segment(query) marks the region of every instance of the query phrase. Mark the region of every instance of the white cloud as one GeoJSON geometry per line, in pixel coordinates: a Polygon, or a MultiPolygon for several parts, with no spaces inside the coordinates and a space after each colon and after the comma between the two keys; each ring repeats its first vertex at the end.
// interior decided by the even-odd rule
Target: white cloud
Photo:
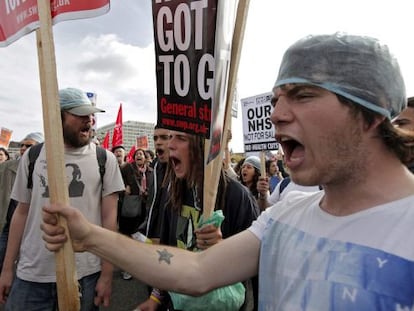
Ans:
{"type": "Polygon", "coordinates": [[[96,92],[98,96],[97,105],[107,111],[99,117],[99,124],[103,125],[115,121],[119,103],[123,103],[124,120],[136,120],[139,115],[142,121],[154,122],[156,117],[156,88],[154,64],[154,48],[152,44],[147,47],[143,48],[121,42],[119,36],[112,34],[96,36],[88,36],[76,45],[59,46],[59,54],[62,59],[71,59],[71,62],[58,62],[59,87],[75,86],[87,91],[96,92]]]}

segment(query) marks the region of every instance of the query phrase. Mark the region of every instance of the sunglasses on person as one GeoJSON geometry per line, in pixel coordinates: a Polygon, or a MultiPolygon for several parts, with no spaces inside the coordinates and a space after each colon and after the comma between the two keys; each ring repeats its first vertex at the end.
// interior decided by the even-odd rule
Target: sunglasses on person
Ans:
{"type": "Polygon", "coordinates": [[[32,144],[21,144],[20,147],[23,148],[24,147],[28,148],[34,145],[32,144]]]}

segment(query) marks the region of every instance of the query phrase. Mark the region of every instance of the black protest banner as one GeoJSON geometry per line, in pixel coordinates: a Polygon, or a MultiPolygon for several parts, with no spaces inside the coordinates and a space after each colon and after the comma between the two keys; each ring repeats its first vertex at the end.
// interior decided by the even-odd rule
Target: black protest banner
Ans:
{"type": "Polygon", "coordinates": [[[154,35],[156,57],[156,69],[158,116],[157,121],[158,125],[166,128],[198,135],[208,138],[210,134],[211,112],[214,93],[214,76],[215,66],[214,49],[217,7],[217,0],[189,1],[183,1],[153,0],[153,11],[154,35]]]}

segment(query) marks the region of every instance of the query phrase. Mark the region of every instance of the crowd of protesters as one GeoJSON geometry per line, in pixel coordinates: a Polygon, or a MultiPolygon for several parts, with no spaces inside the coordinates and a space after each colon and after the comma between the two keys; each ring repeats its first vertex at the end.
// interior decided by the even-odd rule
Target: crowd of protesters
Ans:
{"type": "MultiPolygon", "coordinates": [[[[180,247],[191,249],[191,244],[200,249],[209,248],[220,240],[249,227],[261,212],[280,201],[292,190],[307,192],[318,192],[322,187],[314,186],[301,186],[291,180],[283,158],[283,149],[266,154],[265,171],[262,175],[262,165],[259,155],[249,155],[233,160],[226,144],[227,157],[223,163],[223,176],[227,176],[225,184],[238,182],[245,191],[251,205],[251,211],[246,214],[243,210],[244,203],[235,204],[240,208],[236,217],[234,211],[229,213],[228,208],[224,208],[227,225],[216,228],[208,234],[196,230],[199,214],[192,220],[193,235],[187,236],[188,227],[179,227],[182,233],[176,232],[177,216],[172,217],[176,212],[179,218],[189,212],[177,206],[194,206],[195,210],[200,209],[200,193],[202,189],[202,174],[195,175],[194,172],[202,173],[203,157],[196,161],[196,155],[202,155],[202,144],[194,136],[157,127],[154,130],[154,151],[137,149],[132,157],[133,161],[128,163],[124,146],[115,146],[111,150],[117,160],[124,183],[125,189],[119,193],[117,213],[118,231],[131,237],[138,231],[156,244],[160,243],[180,247]],[[140,195],[142,212],[134,217],[123,216],[122,207],[123,197],[130,195],[140,195]],[[185,136],[194,150],[184,159],[176,146],[178,142],[182,143],[185,136]],[[235,218],[240,222],[245,216],[248,222],[243,222],[243,226],[238,225],[232,230],[227,221],[233,222],[235,218]],[[186,167],[187,172],[180,178],[180,165],[186,167]],[[180,184],[184,181],[185,187],[181,190],[180,184]],[[170,158],[170,149],[174,155],[170,158]],[[200,162],[199,168],[196,162],[200,162]],[[179,191],[174,195],[174,191],[179,191]]],[[[168,293],[160,289],[148,287],[149,299],[138,305],[136,310],[173,310],[168,293]]],[[[12,215],[17,205],[16,200],[10,199],[10,203],[3,200],[2,209],[4,217],[0,257],[2,266],[6,251],[12,215]]],[[[246,300],[240,310],[257,310],[257,279],[252,279],[246,283],[246,300]]],[[[411,132],[414,121],[414,116],[411,112],[414,98],[410,98],[408,107],[393,121],[393,125],[411,132]]],[[[31,133],[21,141],[21,155],[33,145],[43,141],[41,133],[31,133]]],[[[6,148],[0,148],[0,158],[5,162],[11,159],[6,148]]],[[[5,178],[6,163],[0,163],[0,182],[5,178]]],[[[0,191],[1,195],[10,198],[11,186],[7,190],[3,187],[0,191]]],[[[133,276],[125,271],[121,271],[123,280],[130,280],[133,276]]],[[[236,199],[241,199],[240,195],[229,194],[234,198],[226,201],[234,203],[236,199]]],[[[16,172],[18,160],[13,160],[16,164],[16,172]]],[[[222,188],[224,179],[220,184],[222,188]]]]}
{"type": "MultiPolygon", "coordinates": [[[[265,164],[266,172],[262,174],[262,165],[259,155],[249,155],[233,160],[226,144],[227,157],[223,163],[223,176],[227,176],[227,182],[222,181],[220,185],[237,182],[244,188],[251,206],[249,213],[242,212],[244,203],[237,203],[239,215],[235,216],[234,211],[229,213],[229,207],[224,209],[226,220],[225,225],[215,229],[203,237],[202,231],[196,231],[199,214],[192,220],[193,235],[187,236],[188,227],[179,227],[184,232],[178,233],[176,216],[172,217],[176,212],[179,218],[189,211],[180,210],[179,206],[194,206],[195,210],[202,211],[200,191],[202,193],[202,170],[203,156],[196,161],[196,156],[203,154],[201,140],[194,136],[157,127],[154,130],[154,152],[138,148],[132,157],[133,161],[128,163],[124,146],[116,146],[111,149],[118,163],[125,189],[118,193],[117,224],[118,231],[131,237],[138,231],[156,244],[164,244],[191,249],[192,243],[199,249],[209,248],[220,240],[249,227],[261,212],[280,201],[292,190],[307,192],[318,192],[322,187],[314,186],[301,186],[292,181],[285,166],[282,149],[272,153],[266,152],[265,164]],[[122,207],[123,197],[130,195],[140,195],[142,212],[134,217],[123,216],[122,207]],[[191,142],[189,146],[194,149],[183,160],[182,151],[177,146],[177,142],[181,143],[186,140],[191,142]],[[244,217],[248,220],[241,226],[229,227],[228,221],[233,222],[235,218],[239,223],[244,217]],[[187,171],[180,177],[180,166],[184,166],[187,171]],[[174,156],[170,157],[171,149],[174,156]],[[180,189],[183,182],[184,188],[180,189]],[[199,168],[196,162],[200,162],[199,168]]],[[[148,287],[149,299],[138,306],[138,310],[173,310],[168,293],[159,289],[148,287]]],[[[11,198],[9,203],[3,200],[2,209],[4,217],[0,257],[2,266],[6,251],[11,220],[17,202],[11,198]]],[[[246,291],[246,301],[239,310],[257,310],[257,279],[251,279],[250,283],[245,283],[246,291]]],[[[410,98],[408,107],[392,122],[395,126],[411,132],[414,116],[411,112],[414,98],[410,98]]],[[[42,133],[31,133],[21,141],[21,155],[33,145],[43,141],[42,133]]],[[[5,162],[11,160],[6,149],[0,147],[0,158],[5,162]]],[[[4,180],[6,164],[0,163],[0,181],[4,180]]],[[[0,191],[1,195],[10,197],[12,185],[7,190],[3,187],[0,191]]],[[[121,271],[124,280],[130,280],[133,276],[125,271],[121,271]]],[[[234,197],[225,201],[234,203],[241,195],[229,194],[234,197]]],[[[19,160],[13,160],[16,164],[16,173],[19,160]]],[[[195,216],[192,211],[189,215],[195,216]]]]}
{"type": "MultiPolygon", "coordinates": [[[[229,156],[227,169],[223,166],[216,209],[223,210],[225,219],[222,226],[198,229],[199,218],[202,214],[203,170],[203,139],[196,136],[164,129],[157,126],[154,130],[154,151],[137,148],[132,157],[132,161],[128,161],[124,147],[120,145],[112,147],[111,152],[116,160],[119,171],[122,177],[124,189],[116,191],[117,195],[117,231],[132,238],[138,232],[155,243],[161,243],[188,249],[205,249],[234,234],[248,228],[264,208],[260,208],[260,204],[269,192],[269,182],[273,174],[266,169],[266,177],[261,177],[261,167],[259,157],[249,156],[240,160],[240,171],[230,160],[231,154],[227,151],[229,156]],[[131,217],[125,214],[123,210],[124,197],[132,196],[140,196],[140,213],[131,217]],[[188,226],[178,226],[177,220],[190,215],[192,234],[188,235],[188,226]],[[261,179],[264,190],[262,195],[259,191],[258,181],[261,179]],[[194,211],[186,210],[192,205],[194,211]],[[188,146],[183,149],[183,143],[188,146]]],[[[31,291],[26,285],[24,270],[8,263],[17,261],[16,249],[23,253],[27,252],[24,240],[22,244],[15,238],[10,238],[9,231],[12,226],[12,216],[22,198],[15,193],[11,199],[14,178],[8,187],[3,187],[0,191],[4,199],[1,208],[3,217],[2,222],[1,250],[0,255],[2,268],[5,256],[7,264],[0,277],[0,288],[2,292],[2,302],[15,306],[19,292],[17,288],[27,287],[27,292],[31,291]],[[13,288],[12,279],[17,271],[18,286],[13,288]],[[6,256],[11,250],[14,254],[6,256]]],[[[141,304],[140,308],[145,308],[149,305],[154,311],[160,303],[159,310],[171,308],[171,302],[167,293],[159,289],[149,288],[149,299],[141,304]]],[[[23,187],[27,169],[17,174],[17,165],[27,149],[36,144],[44,141],[41,133],[31,133],[21,141],[21,152],[18,160],[12,160],[15,165],[14,174],[20,175],[19,187],[23,187]]],[[[244,303],[240,310],[257,310],[258,294],[257,277],[243,282],[246,291],[244,303]]],[[[65,103],[61,102],[63,111],[87,124],[91,123],[91,118],[77,115],[75,110],[65,110],[65,103]]],[[[57,305],[50,295],[44,295],[45,299],[50,301],[42,306],[46,308],[57,305]]],[[[65,164],[73,168],[72,175],[77,172],[76,177],[81,183],[81,171],[76,169],[76,164],[65,164]]],[[[0,182],[6,178],[5,163],[0,163],[0,182]]],[[[91,135],[83,142],[87,144],[99,145],[99,141],[91,135]]],[[[5,158],[5,162],[10,158],[6,148],[0,148],[0,159],[5,158]]],[[[75,100],[79,100],[79,105],[85,105],[82,98],[76,98],[81,90],[67,89],[75,92],[75,100]]],[[[128,272],[121,270],[122,278],[129,281],[132,277],[128,272]]],[[[279,171],[276,165],[276,157],[268,159],[273,163],[272,170],[279,171]]],[[[40,186],[47,190],[46,178],[40,180],[40,186]]],[[[109,296],[103,295],[102,304],[109,303],[109,296]]],[[[66,138],[66,148],[70,147],[71,138],[66,138]]],[[[33,199],[29,199],[23,206],[30,206],[33,199]]],[[[70,128],[65,127],[64,135],[69,135],[70,128]]],[[[35,305],[20,303],[29,309],[35,305]]],[[[88,183],[82,183],[82,190],[88,187],[88,183]]],[[[79,127],[79,133],[83,132],[85,128],[79,127]]],[[[60,92],[65,97],[65,89],[60,92]]],[[[33,191],[39,191],[37,185],[33,191]]],[[[95,282],[99,279],[93,275],[95,282]]],[[[82,300],[84,307],[88,304],[82,300]]],[[[27,227],[23,225],[22,230],[27,227]]],[[[88,110],[87,115],[92,111],[88,110]]]]}
{"type": "MultiPolygon", "coordinates": [[[[381,288],[381,293],[359,288],[371,294],[358,301],[361,310],[367,307],[398,305],[413,307],[412,291],[408,294],[410,301],[391,286],[382,287],[382,277],[396,286],[412,284],[412,276],[407,276],[403,267],[413,265],[413,250],[389,240],[388,234],[377,230],[375,239],[361,235],[368,226],[373,231],[378,222],[370,222],[363,212],[372,211],[372,217],[383,222],[388,220],[407,229],[412,212],[406,208],[412,200],[413,178],[407,169],[412,167],[413,115],[413,98],[409,98],[406,110],[403,82],[398,67],[385,48],[370,38],[347,36],[317,36],[304,39],[287,51],[274,91],[272,121],[279,130],[280,148],[277,153],[268,153],[263,164],[260,155],[247,154],[232,166],[227,141],[213,215],[225,215],[219,223],[209,224],[204,217],[204,141],[201,137],[156,126],[154,130],[154,150],[136,149],[131,161],[126,161],[125,148],[120,145],[106,151],[105,175],[99,177],[100,169],[90,169],[98,156],[99,147],[94,144],[91,130],[92,114],[103,111],[89,104],[79,89],[65,89],[60,92],[66,167],[70,167],[76,193],[70,197],[70,204],[80,210],[54,205],[44,208],[43,222],[39,211],[49,198],[45,178],[45,152],[41,153],[41,162],[35,162],[32,188],[25,187],[29,176],[30,154],[24,150],[6,200],[0,207],[3,219],[13,200],[15,215],[8,215],[6,244],[1,247],[4,263],[0,277],[0,302],[6,303],[6,310],[57,309],[56,280],[50,252],[41,247],[41,225],[48,250],[58,250],[67,237],[56,222],[53,213],[58,212],[68,219],[70,231],[78,238],[75,251],[89,250],[77,256],[77,269],[82,290],[81,301],[82,310],[98,310],[100,305],[108,306],[110,302],[113,263],[118,264],[124,279],[139,278],[148,283],[148,299],[137,306],[136,310],[174,310],[175,291],[199,296],[217,287],[224,287],[240,281],[243,289],[242,300],[236,310],[300,310],[318,309],[320,298],[330,305],[320,310],[351,309],[349,302],[339,302],[339,294],[334,289],[336,283],[346,287],[349,283],[345,278],[359,284],[372,276],[381,288]],[[341,59],[334,53],[329,61],[344,65],[356,58],[361,62],[368,81],[357,81],[334,66],[322,74],[323,66],[312,66],[300,57],[305,52],[320,53],[327,48],[340,51],[341,59]],[[374,263],[367,268],[371,276],[354,275],[346,264],[363,269],[356,259],[385,255],[398,277],[396,282],[391,274],[380,276],[374,263]],[[324,274],[313,263],[328,265],[323,257],[330,252],[342,252],[331,258],[339,267],[344,259],[345,274],[333,267],[337,274],[326,281],[326,288],[313,282],[324,274]],[[384,66],[383,74],[393,75],[393,89],[384,95],[387,85],[370,84],[377,72],[369,60],[377,58],[376,66],[384,66]],[[378,172],[365,157],[385,168],[392,180],[379,199],[376,188],[378,172]],[[309,105],[315,105],[337,121],[343,131],[330,131],[329,123],[319,122],[309,105]],[[316,149],[307,159],[313,163],[302,170],[296,162],[304,161],[302,139],[325,150],[316,149]],[[322,151],[339,157],[340,142],[356,152],[342,158],[340,165],[337,157],[330,158],[322,151]],[[299,137],[286,125],[304,125],[299,137]],[[302,72],[293,67],[298,61],[306,63],[302,72]],[[355,190],[345,178],[350,178],[362,188],[355,190]],[[132,244],[133,238],[156,246],[132,244]],[[392,204],[396,210],[392,215],[383,210],[392,204]],[[344,249],[355,251],[348,262],[344,249]],[[205,277],[205,284],[197,279],[197,270],[205,277]],[[187,282],[170,282],[181,275],[187,282]],[[171,259],[180,258],[180,262],[170,266],[171,259]],[[357,53],[368,49],[369,57],[357,53]],[[360,176],[356,168],[364,171],[367,176],[360,176]],[[195,252],[191,256],[177,249],[195,252]],[[114,235],[108,231],[117,231],[125,236],[114,235]],[[341,190],[350,194],[342,198],[341,190]],[[314,81],[315,77],[322,77],[323,81],[314,81]],[[339,198],[349,201],[347,206],[339,198]],[[359,217],[355,223],[352,216],[359,217]]],[[[6,148],[0,148],[0,183],[4,177],[2,168],[10,160],[6,148]]],[[[27,144],[22,139],[22,147],[31,148],[44,139],[27,144]]],[[[405,233],[399,230],[394,235],[401,241],[405,233]]],[[[394,225],[386,223],[385,228],[392,229],[394,225]]]]}

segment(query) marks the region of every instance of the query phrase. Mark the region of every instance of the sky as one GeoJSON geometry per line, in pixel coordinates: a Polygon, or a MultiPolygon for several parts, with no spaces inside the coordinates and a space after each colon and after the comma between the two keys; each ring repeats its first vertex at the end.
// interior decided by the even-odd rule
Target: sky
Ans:
{"type": "MultiPolygon", "coordinates": [[[[98,115],[98,127],[115,121],[120,102],[123,108],[123,121],[133,120],[156,123],[156,97],[155,64],[151,0],[112,0],[110,12],[102,16],[88,19],[60,22],[53,27],[58,80],[59,88],[77,87],[89,92],[97,92],[97,106],[107,111],[98,115]]],[[[414,42],[412,34],[410,1],[400,0],[389,1],[357,0],[340,1],[336,0],[300,0],[296,2],[268,0],[251,0],[247,19],[238,77],[238,98],[242,99],[271,91],[284,51],[297,40],[310,34],[331,34],[339,31],[376,37],[389,46],[391,51],[398,59],[406,84],[407,96],[414,96],[414,42]]],[[[33,32],[8,46],[0,49],[0,126],[13,130],[12,140],[19,141],[29,132],[43,131],[43,127],[39,75],[35,33],[33,32]]],[[[233,138],[229,146],[235,152],[243,152],[242,120],[240,104],[238,118],[232,120],[233,138]]]]}

